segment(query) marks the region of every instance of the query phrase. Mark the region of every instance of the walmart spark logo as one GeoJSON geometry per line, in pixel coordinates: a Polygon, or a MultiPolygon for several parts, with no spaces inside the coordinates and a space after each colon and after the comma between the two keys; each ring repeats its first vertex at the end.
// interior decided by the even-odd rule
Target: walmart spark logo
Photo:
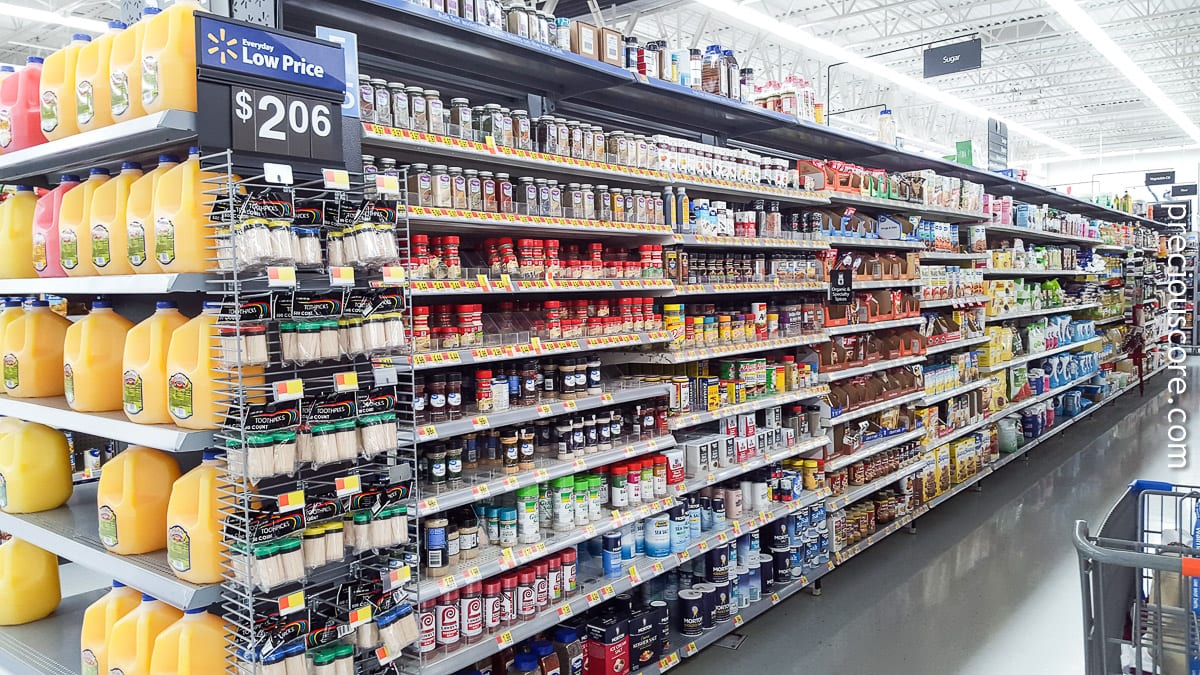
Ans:
{"type": "Polygon", "coordinates": [[[208,40],[214,44],[208,48],[207,53],[211,55],[218,53],[221,65],[226,65],[229,60],[238,60],[238,53],[231,48],[237,45],[238,41],[236,38],[228,38],[225,29],[220,28],[217,35],[208,32],[207,36],[208,40]]]}

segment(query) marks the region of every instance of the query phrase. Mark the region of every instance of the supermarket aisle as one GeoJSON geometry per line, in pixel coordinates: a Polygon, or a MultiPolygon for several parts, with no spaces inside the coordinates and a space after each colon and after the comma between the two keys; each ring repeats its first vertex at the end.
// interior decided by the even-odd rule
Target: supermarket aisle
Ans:
{"type": "Polygon", "coordinates": [[[1145,399],[1132,391],[1060,436],[1061,440],[1031,452],[1031,462],[1016,461],[983,482],[983,493],[966,492],[918,520],[916,536],[898,532],[825,577],[822,597],[800,594],[738,631],[748,637],[737,651],[713,648],[679,670],[684,675],[731,672],[818,673],[917,675],[1082,675],[1082,637],[1077,560],[1069,532],[1078,517],[1097,524],[1134,476],[1200,484],[1200,369],[1200,359],[1191,359],[1188,391],[1181,406],[1191,415],[1192,470],[1168,470],[1166,450],[1167,377],[1161,374],[1147,386],[1145,399]]]}

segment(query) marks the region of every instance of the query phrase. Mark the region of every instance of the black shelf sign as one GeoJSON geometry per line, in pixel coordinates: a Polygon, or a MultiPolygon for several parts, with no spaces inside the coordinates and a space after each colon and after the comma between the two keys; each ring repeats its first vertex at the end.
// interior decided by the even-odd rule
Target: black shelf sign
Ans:
{"type": "Polygon", "coordinates": [[[1190,184],[1177,184],[1172,187],[1171,192],[1171,196],[1174,197],[1197,196],[1197,183],[1192,183],[1190,184]]]}
{"type": "Polygon", "coordinates": [[[1174,183],[1176,175],[1175,171],[1163,171],[1149,172],[1145,173],[1145,186],[1151,186],[1170,185],[1174,183]]]}
{"type": "Polygon", "coordinates": [[[853,300],[853,290],[852,285],[853,271],[848,269],[836,269],[830,271],[829,300],[831,304],[840,305],[850,305],[853,300]]]}
{"type": "Polygon", "coordinates": [[[345,92],[345,61],[340,45],[212,16],[199,14],[197,24],[197,53],[199,69],[200,143],[211,148],[231,148],[239,158],[284,159],[291,163],[312,163],[327,166],[345,165],[341,107],[345,92]]]}
{"type": "Polygon", "coordinates": [[[982,68],[982,41],[979,37],[972,40],[936,47],[929,48],[924,51],[924,79],[982,68]]]}

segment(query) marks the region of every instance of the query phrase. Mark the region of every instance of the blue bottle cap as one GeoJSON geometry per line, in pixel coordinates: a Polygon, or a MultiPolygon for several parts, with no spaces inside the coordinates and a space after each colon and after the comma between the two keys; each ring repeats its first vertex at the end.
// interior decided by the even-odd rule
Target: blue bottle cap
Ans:
{"type": "Polygon", "coordinates": [[[31,304],[32,307],[38,308],[45,307],[50,307],[50,302],[43,300],[34,300],[31,304]]]}
{"type": "Polygon", "coordinates": [[[122,171],[127,170],[142,170],[142,165],[137,162],[123,162],[121,166],[122,171]]]}
{"type": "Polygon", "coordinates": [[[203,309],[207,310],[214,309],[222,309],[223,303],[219,301],[205,301],[203,304],[203,309]]]}
{"type": "Polygon", "coordinates": [[[161,13],[162,9],[155,7],[147,7],[142,10],[143,16],[150,16],[155,15],[161,13]]]}
{"type": "Polygon", "coordinates": [[[74,174],[64,174],[60,176],[60,183],[74,182],[78,183],[81,180],[79,176],[74,174]]]}
{"type": "Polygon", "coordinates": [[[157,601],[157,598],[143,592],[142,597],[142,602],[153,602],[157,601]]]}
{"type": "Polygon", "coordinates": [[[520,653],[515,655],[514,662],[516,669],[520,671],[534,671],[538,670],[538,661],[536,655],[529,653],[520,653]]]}
{"type": "Polygon", "coordinates": [[[33,192],[34,188],[30,186],[19,185],[15,187],[17,192],[33,192]]]}
{"type": "Polygon", "coordinates": [[[43,64],[45,60],[41,57],[35,56],[27,57],[27,64],[43,64]]]}
{"type": "Polygon", "coordinates": [[[127,28],[126,24],[120,21],[111,21],[106,25],[111,29],[116,29],[123,30],[127,28]]]}
{"type": "Polygon", "coordinates": [[[171,154],[161,154],[158,158],[158,163],[179,163],[179,159],[178,156],[171,154]]]}
{"type": "Polygon", "coordinates": [[[176,309],[178,306],[177,302],[173,301],[156,301],[156,308],[161,310],[166,309],[176,309]]]}
{"type": "Polygon", "coordinates": [[[206,613],[206,608],[193,608],[184,610],[184,614],[193,615],[206,613]]]}
{"type": "Polygon", "coordinates": [[[198,155],[200,154],[200,150],[198,146],[190,146],[188,151],[189,155],[198,155]]]}
{"type": "Polygon", "coordinates": [[[102,299],[97,299],[92,302],[92,309],[111,309],[112,305],[111,301],[102,299]]]}
{"type": "Polygon", "coordinates": [[[577,633],[574,628],[564,627],[559,627],[554,633],[554,640],[560,643],[567,644],[576,641],[577,637],[577,633]]]}
{"type": "Polygon", "coordinates": [[[91,42],[92,39],[90,35],[86,34],[72,34],[72,41],[78,41],[91,42]]]}
{"type": "Polygon", "coordinates": [[[202,461],[213,461],[225,458],[226,453],[222,451],[212,450],[202,452],[202,461]]]}
{"type": "Polygon", "coordinates": [[[18,298],[9,298],[4,301],[4,306],[7,308],[11,308],[22,307],[23,303],[22,299],[18,298]]]}
{"type": "Polygon", "coordinates": [[[112,588],[122,588],[126,587],[126,585],[118,581],[114,580],[112,582],[112,588]]]}
{"type": "Polygon", "coordinates": [[[15,72],[15,68],[13,66],[7,65],[0,65],[0,72],[15,72]]]}
{"type": "Polygon", "coordinates": [[[94,168],[89,171],[89,176],[103,175],[107,176],[111,175],[109,170],[105,168],[94,168]]]}

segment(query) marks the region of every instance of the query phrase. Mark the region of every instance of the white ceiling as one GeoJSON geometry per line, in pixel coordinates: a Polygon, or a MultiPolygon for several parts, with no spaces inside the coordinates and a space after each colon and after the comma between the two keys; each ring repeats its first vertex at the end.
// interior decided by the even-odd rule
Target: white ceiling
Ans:
{"type": "MultiPolygon", "coordinates": [[[[1042,0],[749,0],[743,5],[865,56],[935,41],[978,34],[983,40],[983,69],[930,79],[928,83],[1088,154],[1153,146],[1175,146],[1195,143],[1042,0]]],[[[1200,121],[1200,3],[1195,0],[1076,0],[1084,10],[1193,121],[1200,121]]],[[[817,52],[772,40],[772,36],[690,0],[639,0],[623,5],[599,5],[606,23],[644,38],[662,37],[689,46],[699,30],[698,45],[717,43],[736,50],[740,64],[777,78],[795,73],[816,82],[823,97],[829,59],[817,52]]],[[[935,147],[951,152],[954,140],[975,139],[977,164],[987,129],[983,121],[931,103],[881,80],[875,82],[852,68],[841,66],[833,70],[833,111],[886,102],[893,109],[902,134],[933,141],[935,147]]],[[[912,48],[872,60],[919,80],[922,76],[922,49],[912,48]]],[[[1016,160],[1063,156],[1063,152],[1010,134],[1010,156],[1016,160]]],[[[873,128],[876,110],[846,117],[873,128]]]]}
{"type": "MultiPolygon", "coordinates": [[[[982,69],[928,80],[929,84],[1025,125],[1088,155],[1149,147],[1190,145],[1193,141],[1041,0],[748,0],[745,5],[865,56],[896,49],[909,48],[874,60],[889,68],[920,79],[922,64],[921,50],[910,46],[932,41],[979,34],[984,44],[982,69]]],[[[1200,0],[1077,0],[1087,13],[1192,120],[1200,123],[1200,0]]],[[[773,40],[771,36],[689,0],[636,0],[622,4],[600,0],[600,14],[606,24],[646,39],[666,38],[675,46],[718,44],[735,49],[741,65],[776,79],[795,73],[814,81],[824,96],[828,59],[819,53],[773,40]]],[[[833,70],[831,110],[886,103],[893,109],[902,135],[939,154],[952,151],[954,140],[976,139],[976,161],[980,164],[986,130],[982,121],[928,101],[845,65],[833,70]]],[[[20,64],[28,54],[45,56],[66,42],[77,29],[0,16],[0,63],[20,64]]],[[[120,0],[9,0],[11,4],[99,20],[120,18],[120,0]]],[[[1063,152],[1013,135],[1010,139],[1010,155],[1015,161],[1061,156],[1063,152]]],[[[835,117],[835,124],[862,131],[874,129],[875,110],[835,117]]]]}

